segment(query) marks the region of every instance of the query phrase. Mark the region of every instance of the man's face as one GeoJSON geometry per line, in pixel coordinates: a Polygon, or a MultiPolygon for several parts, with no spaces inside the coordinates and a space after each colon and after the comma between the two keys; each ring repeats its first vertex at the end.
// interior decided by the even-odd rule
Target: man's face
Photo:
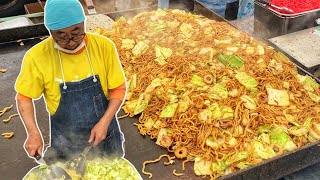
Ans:
{"type": "Polygon", "coordinates": [[[84,27],[84,23],[82,22],[83,23],[76,24],[72,26],[62,29],[56,30],[52,30],[50,31],[53,38],[61,47],[69,50],[73,50],[77,48],[82,42],[85,34],[84,27]]]}

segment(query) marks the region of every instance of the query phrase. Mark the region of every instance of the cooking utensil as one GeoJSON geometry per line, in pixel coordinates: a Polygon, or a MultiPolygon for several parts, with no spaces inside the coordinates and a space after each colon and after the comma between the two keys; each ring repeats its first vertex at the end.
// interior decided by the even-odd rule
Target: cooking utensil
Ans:
{"type": "Polygon", "coordinates": [[[66,168],[74,170],[80,175],[83,176],[86,169],[86,165],[85,160],[86,162],[86,156],[92,147],[92,145],[89,146],[88,145],[78,157],[68,161],[66,164],[66,168]]]}
{"type": "Polygon", "coordinates": [[[263,0],[255,0],[255,1],[260,3],[264,6],[267,7],[267,6],[277,9],[281,12],[291,14],[295,12],[291,9],[283,6],[284,7],[280,7],[270,3],[263,0]]]}
{"type": "Polygon", "coordinates": [[[87,6],[87,10],[89,15],[94,15],[98,13],[96,11],[93,3],[92,0],[85,0],[85,2],[87,6]]]}
{"type": "Polygon", "coordinates": [[[37,161],[41,164],[43,164],[48,165],[49,172],[50,173],[45,176],[45,179],[50,180],[61,179],[63,178],[65,180],[72,180],[71,176],[62,168],[54,164],[50,165],[47,164],[45,160],[38,154],[36,154],[35,157],[37,161]]]}

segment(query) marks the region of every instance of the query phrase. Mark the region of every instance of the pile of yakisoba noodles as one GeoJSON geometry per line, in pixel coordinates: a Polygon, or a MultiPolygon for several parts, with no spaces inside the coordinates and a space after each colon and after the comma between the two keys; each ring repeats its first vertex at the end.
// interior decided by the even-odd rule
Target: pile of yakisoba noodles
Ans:
{"type": "Polygon", "coordinates": [[[129,85],[126,100],[122,109],[131,117],[140,114],[138,128],[140,133],[156,140],[156,144],[165,148],[170,152],[174,152],[175,157],[194,162],[194,171],[196,175],[209,176],[216,178],[250,166],[320,139],[320,93],[319,84],[310,77],[298,75],[297,70],[285,55],[237,30],[226,23],[212,20],[196,15],[177,10],[157,10],[157,11],[142,13],[129,20],[122,18],[115,22],[111,30],[98,29],[97,32],[110,38],[115,42],[129,85]]]}

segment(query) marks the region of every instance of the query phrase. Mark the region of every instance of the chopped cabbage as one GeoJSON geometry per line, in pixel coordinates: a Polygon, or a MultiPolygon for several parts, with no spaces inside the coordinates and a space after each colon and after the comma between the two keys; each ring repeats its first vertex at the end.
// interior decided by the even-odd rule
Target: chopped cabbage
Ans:
{"type": "Polygon", "coordinates": [[[259,135],[258,140],[264,144],[270,145],[270,139],[269,134],[265,133],[263,133],[259,135]]]}
{"type": "Polygon", "coordinates": [[[122,40],[122,44],[121,48],[124,49],[129,50],[133,48],[134,48],[135,41],[131,39],[124,39],[122,40]]]}
{"type": "Polygon", "coordinates": [[[225,118],[233,118],[234,114],[234,112],[232,108],[227,106],[223,106],[225,105],[221,106],[221,113],[223,114],[222,116],[223,120],[225,118]]]}
{"type": "Polygon", "coordinates": [[[137,105],[138,101],[138,99],[133,99],[135,100],[132,100],[125,102],[123,108],[125,112],[130,114],[134,114],[134,111],[137,105]]]}
{"type": "Polygon", "coordinates": [[[238,81],[249,90],[253,90],[252,91],[256,90],[257,85],[258,87],[258,82],[252,77],[248,75],[244,72],[238,72],[235,76],[238,81]]]}
{"type": "Polygon", "coordinates": [[[161,30],[167,28],[167,25],[163,23],[158,23],[160,24],[156,24],[151,28],[154,28],[152,29],[156,31],[161,30]]]}
{"type": "Polygon", "coordinates": [[[283,147],[287,150],[289,151],[295,149],[297,147],[294,143],[289,135],[280,127],[275,127],[271,129],[270,134],[270,139],[271,143],[277,144],[282,146],[283,147]]]}
{"type": "Polygon", "coordinates": [[[241,151],[233,155],[229,158],[227,159],[225,163],[227,164],[225,165],[230,165],[237,162],[241,161],[245,159],[249,156],[248,152],[244,151],[241,151]]]}
{"type": "Polygon", "coordinates": [[[255,50],[255,48],[253,47],[246,47],[246,53],[249,54],[254,54],[255,50]]]}
{"type": "Polygon", "coordinates": [[[263,47],[260,45],[257,46],[257,51],[258,55],[264,55],[265,52],[263,47]]]}
{"type": "Polygon", "coordinates": [[[172,134],[173,136],[173,131],[171,129],[167,128],[161,128],[157,137],[157,139],[156,144],[163,147],[167,148],[173,143],[172,134]]]}
{"type": "Polygon", "coordinates": [[[223,115],[222,114],[221,110],[218,104],[216,103],[214,103],[210,105],[209,108],[212,113],[211,119],[212,118],[214,120],[219,118],[223,115]]]}
{"type": "Polygon", "coordinates": [[[151,100],[151,96],[150,94],[142,93],[139,97],[137,104],[134,111],[134,115],[140,114],[142,112],[146,109],[148,105],[150,100],[151,100]]]}
{"type": "Polygon", "coordinates": [[[137,86],[137,74],[133,74],[135,75],[132,75],[130,82],[129,88],[131,92],[134,91],[134,90],[137,86]]]}
{"type": "Polygon", "coordinates": [[[154,121],[152,118],[148,118],[146,122],[145,121],[144,125],[148,131],[149,130],[152,129],[155,122],[154,121]]]}
{"type": "Polygon", "coordinates": [[[286,90],[280,90],[267,87],[268,99],[268,103],[269,105],[282,106],[289,106],[289,96],[286,90]]]}
{"type": "MultiPolygon", "coordinates": [[[[135,168],[130,162],[123,158],[114,158],[110,159],[104,158],[94,158],[96,159],[86,161],[86,169],[84,174],[82,178],[78,177],[80,176],[73,171],[75,170],[66,169],[67,173],[71,176],[72,179],[77,180],[75,179],[92,180],[98,180],[102,179],[107,180],[112,180],[116,179],[123,180],[142,180],[142,178],[138,172],[135,168]]],[[[50,171],[47,167],[39,166],[39,167],[30,172],[24,179],[27,180],[36,180],[45,179],[47,175],[50,171]]]]}
{"type": "Polygon", "coordinates": [[[161,128],[162,122],[159,120],[158,120],[153,124],[153,128],[157,129],[161,128]]]}
{"type": "Polygon", "coordinates": [[[139,41],[136,45],[132,50],[133,55],[136,57],[137,57],[146,52],[149,47],[149,46],[146,42],[142,41],[139,41]]]}
{"type": "Polygon", "coordinates": [[[217,44],[229,44],[233,41],[230,39],[225,39],[217,40],[219,39],[214,39],[214,43],[217,44]]]}
{"type": "Polygon", "coordinates": [[[232,47],[227,47],[226,49],[228,52],[235,53],[239,50],[239,47],[238,47],[230,46],[232,47]]]}
{"type": "Polygon", "coordinates": [[[197,75],[193,75],[191,81],[191,83],[195,85],[200,87],[205,86],[206,86],[206,85],[203,80],[203,78],[197,75]]]}
{"type": "Polygon", "coordinates": [[[186,38],[190,38],[192,36],[194,29],[193,31],[193,27],[192,25],[187,23],[182,23],[184,24],[181,24],[179,29],[179,33],[184,35],[186,38]]]}
{"type": "Polygon", "coordinates": [[[195,157],[194,166],[194,170],[195,174],[199,176],[202,175],[208,175],[212,174],[211,168],[212,164],[212,162],[210,161],[205,160],[200,157],[195,157]]]}
{"type": "Polygon", "coordinates": [[[164,61],[169,58],[172,54],[172,50],[169,48],[161,47],[159,46],[155,46],[156,57],[157,57],[155,61],[159,63],[161,65],[163,65],[168,62],[164,61]]]}
{"type": "Polygon", "coordinates": [[[214,137],[210,135],[206,140],[206,145],[212,148],[216,149],[218,147],[218,143],[216,142],[215,141],[214,137]]]}
{"type": "Polygon", "coordinates": [[[192,103],[191,98],[190,100],[189,96],[186,95],[185,97],[184,95],[178,103],[178,111],[179,113],[186,112],[192,103]]]}
{"type": "Polygon", "coordinates": [[[213,57],[216,53],[217,51],[210,47],[206,48],[202,48],[199,53],[200,54],[204,54],[209,53],[209,59],[207,60],[212,61],[213,57]]]}
{"type": "Polygon", "coordinates": [[[320,103],[320,96],[318,96],[315,94],[311,92],[308,92],[309,97],[315,102],[318,103],[320,103]]]}
{"type": "Polygon", "coordinates": [[[239,98],[243,101],[244,101],[244,106],[248,109],[252,110],[256,109],[256,104],[254,100],[254,99],[247,95],[243,95],[239,98]]]}
{"type": "Polygon", "coordinates": [[[160,78],[156,78],[151,81],[150,85],[148,85],[144,93],[148,94],[154,91],[155,89],[156,88],[162,85],[161,80],[160,78]]]}
{"type": "Polygon", "coordinates": [[[162,111],[161,110],[160,117],[165,118],[173,117],[175,113],[178,106],[178,103],[174,103],[167,105],[162,111]]]}
{"type": "Polygon", "coordinates": [[[212,118],[212,111],[211,113],[210,109],[205,109],[201,111],[200,112],[198,115],[199,120],[204,123],[211,123],[212,121],[211,116],[212,118]]]}
{"type": "Polygon", "coordinates": [[[216,84],[211,88],[210,89],[209,93],[208,93],[210,98],[218,100],[224,99],[228,98],[228,93],[227,88],[222,85],[218,84],[216,84]]]}
{"type": "Polygon", "coordinates": [[[238,95],[239,94],[237,89],[232,89],[228,92],[229,96],[233,97],[237,97],[238,95]]]}
{"type": "Polygon", "coordinates": [[[270,125],[269,124],[265,124],[265,125],[259,127],[258,129],[258,133],[260,134],[264,133],[268,133],[270,130],[270,125]]]}
{"type": "Polygon", "coordinates": [[[260,142],[258,141],[254,141],[254,151],[255,155],[263,159],[268,159],[274,157],[276,154],[271,146],[265,145],[264,145],[260,142]]]}
{"type": "Polygon", "coordinates": [[[236,67],[239,68],[243,67],[244,63],[244,61],[240,58],[238,56],[230,55],[219,55],[218,58],[220,62],[226,66],[228,65],[229,67],[234,68],[236,67]]]}
{"type": "Polygon", "coordinates": [[[313,91],[314,89],[318,89],[320,85],[313,79],[309,76],[308,75],[304,76],[298,75],[297,76],[299,80],[299,82],[303,84],[305,89],[309,91],[313,91]]]}

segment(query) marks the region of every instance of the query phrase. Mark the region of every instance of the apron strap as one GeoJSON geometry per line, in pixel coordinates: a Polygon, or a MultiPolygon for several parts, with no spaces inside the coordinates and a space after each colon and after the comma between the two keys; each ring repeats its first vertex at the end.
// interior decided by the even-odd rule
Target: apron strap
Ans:
{"type": "MultiPolygon", "coordinates": [[[[67,87],[64,74],[63,68],[61,54],[60,56],[60,51],[58,48],[58,54],[60,66],[61,71],[62,75],[63,85],[64,83],[63,88],[63,89],[67,89],[67,87]]],[[[93,77],[93,82],[97,82],[97,78],[96,78],[92,64],[91,58],[90,58],[88,50],[86,45],[85,43],[85,47],[87,58],[89,62],[91,70],[92,73],[94,78],[93,77]]]]}

